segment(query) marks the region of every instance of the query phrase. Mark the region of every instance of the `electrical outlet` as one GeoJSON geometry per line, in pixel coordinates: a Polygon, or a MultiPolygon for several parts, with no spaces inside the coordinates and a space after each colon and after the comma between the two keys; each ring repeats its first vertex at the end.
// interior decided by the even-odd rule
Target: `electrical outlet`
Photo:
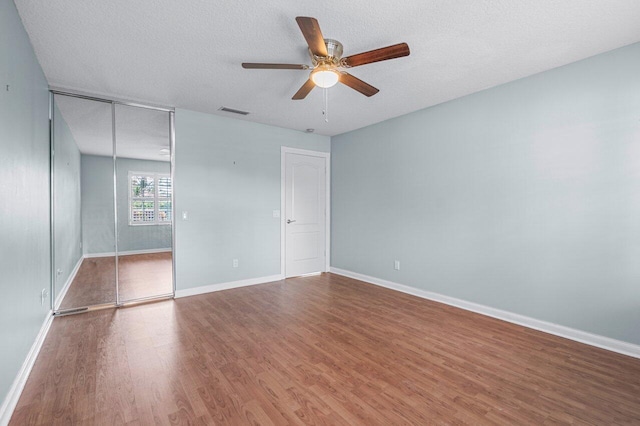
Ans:
{"type": "Polygon", "coordinates": [[[394,263],[394,269],[396,270],[400,270],[400,262],[399,260],[395,260],[394,263]]]}
{"type": "Polygon", "coordinates": [[[182,220],[188,220],[188,211],[182,211],[182,220]]]}
{"type": "Polygon", "coordinates": [[[48,296],[48,292],[46,288],[42,289],[41,292],[40,296],[41,302],[41,306],[44,306],[45,300],[46,300],[48,296]]]}
{"type": "Polygon", "coordinates": [[[233,268],[237,268],[239,264],[238,259],[233,259],[233,268]]]}
{"type": "Polygon", "coordinates": [[[273,218],[280,218],[280,210],[273,210],[272,214],[273,216],[273,218]]]}

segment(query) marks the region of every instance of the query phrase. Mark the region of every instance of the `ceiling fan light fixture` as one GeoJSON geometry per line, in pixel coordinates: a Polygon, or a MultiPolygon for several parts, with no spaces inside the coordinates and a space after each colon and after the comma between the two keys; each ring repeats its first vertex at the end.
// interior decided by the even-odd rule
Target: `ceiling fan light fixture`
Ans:
{"type": "Polygon", "coordinates": [[[339,76],[338,72],[332,69],[322,68],[318,68],[311,72],[310,77],[314,84],[319,87],[324,88],[329,88],[337,84],[339,80],[339,76]]]}

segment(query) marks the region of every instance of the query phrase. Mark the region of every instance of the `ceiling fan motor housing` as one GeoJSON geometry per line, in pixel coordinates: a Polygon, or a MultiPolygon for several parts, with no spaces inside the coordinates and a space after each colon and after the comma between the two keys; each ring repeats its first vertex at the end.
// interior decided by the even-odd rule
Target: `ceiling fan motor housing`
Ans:
{"type": "Polygon", "coordinates": [[[320,56],[315,55],[309,50],[310,55],[314,66],[323,65],[331,65],[338,66],[343,53],[343,45],[339,41],[332,39],[324,39],[324,41],[328,54],[326,57],[320,56]]]}

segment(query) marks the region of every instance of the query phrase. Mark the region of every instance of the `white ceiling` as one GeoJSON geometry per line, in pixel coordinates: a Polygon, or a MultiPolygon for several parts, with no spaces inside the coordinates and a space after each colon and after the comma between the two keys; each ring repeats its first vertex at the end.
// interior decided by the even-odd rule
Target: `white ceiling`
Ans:
{"type": "Polygon", "coordinates": [[[243,0],[68,0],[62,1],[14,0],[51,86],[224,115],[299,130],[314,128],[320,134],[335,135],[617,48],[640,41],[640,1],[636,0],[389,0],[315,1],[272,0],[263,2],[243,0]],[[412,51],[409,57],[352,68],[351,73],[381,90],[370,99],[341,84],[329,90],[329,124],[322,117],[322,91],[316,88],[304,101],[291,101],[291,97],[308,77],[307,71],[243,70],[240,62],[270,62],[309,63],[306,46],[295,20],[296,15],[317,17],[324,36],[343,42],[345,56],[405,41],[412,51]],[[244,118],[217,111],[221,106],[250,111],[244,118]]]}
{"type": "MultiPolygon", "coordinates": [[[[169,114],[165,112],[117,104],[116,109],[115,121],[116,125],[116,155],[120,158],[128,158],[170,162],[170,141],[169,114]]],[[[111,104],[72,97],[55,95],[55,103],[69,128],[81,153],[92,155],[113,156],[112,119],[111,104]]]]}

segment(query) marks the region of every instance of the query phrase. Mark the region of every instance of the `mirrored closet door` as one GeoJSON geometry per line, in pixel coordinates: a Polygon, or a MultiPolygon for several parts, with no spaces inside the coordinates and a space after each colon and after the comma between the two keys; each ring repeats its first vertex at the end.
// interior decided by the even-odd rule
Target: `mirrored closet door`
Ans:
{"type": "Polygon", "coordinates": [[[99,99],[53,92],[51,129],[52,257],[52,293],[54,297],[54,310],[58,313],[68,313],[164,297],[172,297],[174,292],[172,236],[173,222],[173,190],[171,169],[172,133],[172,111],[130,105],[99,99]]]}
{"type": "Polygon", "coordinates": [[[170,126],[170,117],[168,112],[117,104],[115,108],[116,124],[116,171],[118,226],[118,280],[120,301],[125,302],[170,295],[173,291],[172,252],[172,196],[170,126]]]}
{"type": "Polygon", "coordinates": [[[115,213],[114,200],[114,151],[112,103],[61,95],[53,95],[52,122],[52,158],[53,254],[54,309],[64,311],[116,303],[115,213]]]}

